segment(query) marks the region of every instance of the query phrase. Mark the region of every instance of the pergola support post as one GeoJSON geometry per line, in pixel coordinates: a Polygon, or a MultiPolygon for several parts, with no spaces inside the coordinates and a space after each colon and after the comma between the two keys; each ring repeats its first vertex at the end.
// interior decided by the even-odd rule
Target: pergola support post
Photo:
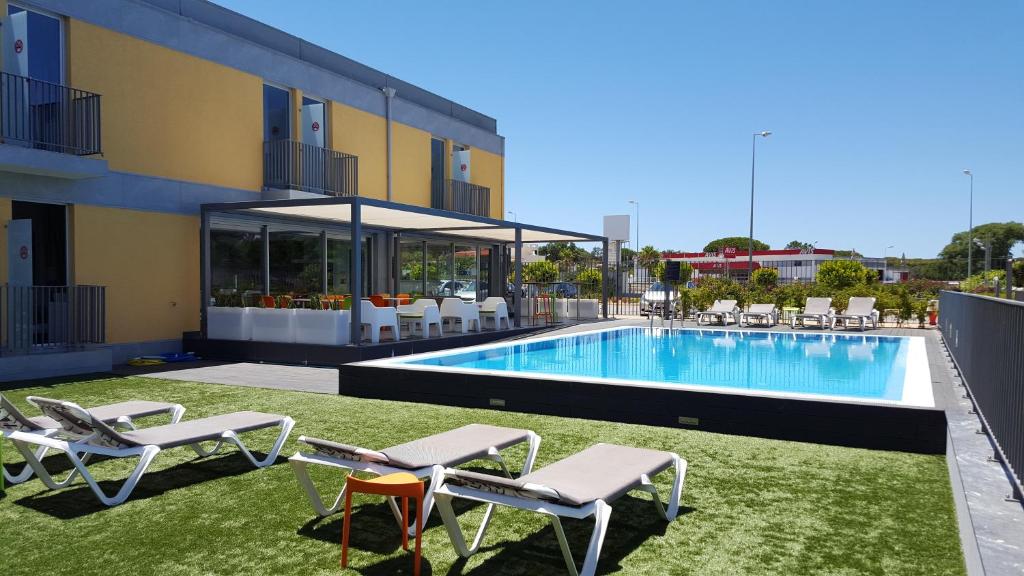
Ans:
{"type": "Polygon", "coordinates": [[[326,229],[320,232],[320,249],[321,253],[320,257],[322,277],[322,294],[328,294],[329,290],[328,263],[328,242],[326,229]]]}
{"type": "Polygon", "coordinates": [[[351,343],[356,346],[361,346],[362,334],[361,311],[362,293],[362,239],[361,216],[361,203],[359,198],[354,198],[351,207],[352,254],[351,263],[352,269],[350,286],[351,298],[350,312],[351,324],[351,343]]]}
{"type": "Polygon", "coordinates": [[[263,293],[265,295],[270,295],[271,291],[270,282],[270,248],[269,229],[268,225],[261,225],[261,270],[263,293]]]}
{"type": "Polygon", "coordinates": [[[609,242],[607,238],[604,238],[602,242],[602,263],[601,286],[602,300],[603,318],[608,320],[608,283],[607,285],[609,262],[609,242]]]}
{"type": "Polygon", "coordinates": [[[515,229],[514,254],[514,268],[515,272],[514,277],[514,291],[513,300],[514,316],[515,320],[514,323],[517,328],[522,326],[521,312],[522,274],[522,229],[517,225],[515,229]]]}

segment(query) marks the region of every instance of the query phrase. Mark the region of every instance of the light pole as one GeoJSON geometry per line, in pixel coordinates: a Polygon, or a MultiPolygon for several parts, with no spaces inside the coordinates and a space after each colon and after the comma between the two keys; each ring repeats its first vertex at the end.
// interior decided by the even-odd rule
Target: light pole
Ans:
{"type": "Polygon", "coordinates": [[[890,245],[885,248],[883,252],[883,272],[882,283],[884,284],[887,280],[887,253],[888,249],[894,248],[894,245],[890,245]]]}
{"type": "Polygon", "coordinates": [[[753,238],[754,206],[755,174],[756,152],[756,147],[757,137],[765,138],[773,133],[769,131],[753,132],[752,141],[751,181],[750,212],[750,222],[748,244],[748,283],[751,279],[753,270],[753,238]]]}
{"type": "Polygon", "coordinates": [[[508,215],[512,216],[514,222],[518,222],[517,213],[514,211],[509,210],[507,213],[508,215]]]}
{"type": "Polygon", "coordinates": [[[635,209],[636,235],[635,234],[636,241],[636,245],[633,249],[638,253],[640,249],[639,238],[639,202],[635,200],[629,200],[629,203],[634,205],[635,209]]]}
{"type": "Polygon", "coordinates": [[[967,175],[970,179],[969,221],[968,254],[967,277],[970,277],[972,272],[972,264],[973,242],[974,238],[973,231],[973,174],[971,169],[964,169],[963,174],[967,175]]]}

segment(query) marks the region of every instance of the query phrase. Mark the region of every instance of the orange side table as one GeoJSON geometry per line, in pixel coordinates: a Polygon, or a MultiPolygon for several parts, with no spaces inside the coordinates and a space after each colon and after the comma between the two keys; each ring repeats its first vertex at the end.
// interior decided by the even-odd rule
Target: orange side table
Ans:
{"type": "Polygon", "coordinates": [[[346,568],[351,516],[351,498],[353,493],[373,494],[401,498],[402,522],[402,548],[408,550],[409,498],[415,499],[416,509],[414,567],[414,576],[420,576],[421,554],[421,541],[423,524],[422,511],[422,504],[424,496],[424,482],[409,473],[401,472],[386,475],[367,480],[363,480],[350,476],[346,479],[344,520],[342,535],[342,548],[341,567],[346,568]]]}

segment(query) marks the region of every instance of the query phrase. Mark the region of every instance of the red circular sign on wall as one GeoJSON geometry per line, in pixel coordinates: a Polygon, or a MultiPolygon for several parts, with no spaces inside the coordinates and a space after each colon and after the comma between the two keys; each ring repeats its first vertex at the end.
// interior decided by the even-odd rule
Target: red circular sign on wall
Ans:
{"type": "Polygon", "coordinates": [[[311,127],[313,132],[315,132],[319,131],[320,127],[319,123],[315,121],[314,120],[311,127]]]}
{"type": "Polygon", "coordinates": [[[17,39],[14,44],[14,51],[19,54],[23,51],[24,47],[24,43],[21,39],[17,39]]]}
{"type": "Polygon", "coordinates": [[[466,172],[467,168],[467,165],[464,163],[463,162],[460,166],[460,171],[462,172],[466,172]]]}
{"type": "Polygon", "coordinates": [[[21,246],[19,251],[19,255],[22,260],[26,260],[27,259],[29,255],[29,251],[28,247],[23,245],[24,246],[21,246]]]}

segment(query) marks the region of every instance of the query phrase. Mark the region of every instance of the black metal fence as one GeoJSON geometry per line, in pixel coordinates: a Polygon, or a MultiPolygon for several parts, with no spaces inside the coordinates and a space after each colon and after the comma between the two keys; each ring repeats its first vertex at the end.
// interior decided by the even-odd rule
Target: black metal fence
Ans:
{"type": "Polygon", "coordinates": [[[993,440],[999,455],[1010,470],[1018,497],[1024,489],[1021,479],[1024,474],[1024,303],[976,295],[944,291],[940,295],[940,328],[947,346],[961,374],[965,385],[983,423],[993,440]]]}
{"type": "Polygon", "coordinates": [[[435,182],[432,186],[432,195],[431,204],[433,208],[481,216],[490,216],[490,190],[486,187],[452,179],[435,182]]]}
{"type": "Polygon", "coordinates": [[[25,354],[33,352],[54,351],[76,348],[91,344],[105,344],[105,287],[85,285],[65,286],[6,286],[0,286],[0,351],[5,354],[25,354]]]}
{"type": "Polygon", "coordinates": [[[265,188],[292,189],[334,196],[358,196],[358,158],[353,155],[293,140],[283,140],[264,141],[264,184],[265,188]]]}
{"type": "Polygon", "coordinates": [[[55,152],[78,155],[101,154],[101,116],[100,95],[85,91],[4,72],[0,72],[0,137],[2,141],[55,152]]]}

